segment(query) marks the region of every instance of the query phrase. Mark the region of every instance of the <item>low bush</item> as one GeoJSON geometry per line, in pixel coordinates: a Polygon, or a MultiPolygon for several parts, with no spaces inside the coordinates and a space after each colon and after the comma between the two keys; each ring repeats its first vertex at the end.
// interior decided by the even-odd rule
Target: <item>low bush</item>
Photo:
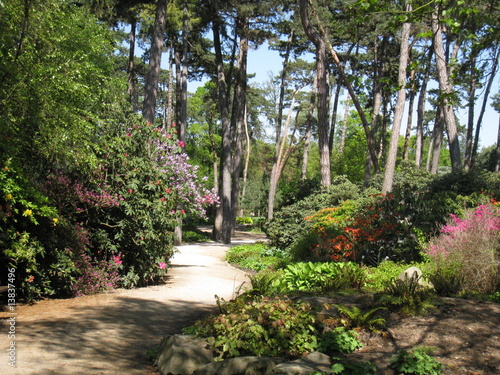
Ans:
{"type": "Polygon", "coordinates": [[[280,356],[290,358],[300,357],[305,353],[312,352],[318,348],[317,331],[314,318],[310,313],[310,306],[306,304],[297,302],[282,298],[273,298],[266,297],[251,301],[240,299],[224,305],[222,314],[212,316],[197,322],[188,331],[195,334],[199,337],[213,337],[215,347],[219,352],[221,358],[226,358],[249,355],[276,357],[280,356]]]}
{"type": "Polygon", "coordinates": [[[325,332],[320,338],[318,350],[323,353],[328,354],[340,353],[345,354],[351,353],[358,349],[363,347],[362,342],[358,339],[359,335],[355,332],[347,329],[343,327],[338,327],[333,330],[325,332]]]}
{"type": "Polygon", "coordinates": [[[280,267],[287,260],[287,253],[279,249],[269,247],[266,243],[247,244],[235,246],[228,250],[226,254],[226,260],[230,263],[234,264],[244,269],[259,271],[269,268],[275,269],[280,267]]]}
{"type": "Polygon", "coordinates": [[[275,282],[275,286],[284,293],[295,292],[324,293],[332,292],[344,289],[359,288],[364,285],[366,274],[364,269],[353,263],[327,263],[299,262],[286,266],[279,279],[275,282]]]}
{"type": "Polygon", "coordinates": [[[395,279],[389,284],[383,292],[375,294],[375,300],[378,305],[386,307],[392,311],[398,312],[404,315],[415,315],[424,313],[435,306],[431,303],[435,295],[432,288],[420,284],[418,275],[415,274],[410,277],[406,277],[403,279],[395,279]]]}
{"type": "Polygon", "coordinates": [[[444,293],[448,287],[452,289],[461,287],[465,292],[492,293],[497,291],[500,286],[500,209],[491,203],[466,210],[462,218],[453,214],[448,223],[443,227],[439,236],[430,242],[427,252],[428,256],[432,258],[436,264],[437,270],[433,278],[444,293]],[[458,277],[450,279],[450,273],[454,273],[458,277]],[[445,287],[438,282],[446,283],[445,287]]]}
{"type": "Polygon", "coordinates": [[[442,372],[442,364],[436,359],[426,353],[432,352],[432,349],[426,348],[417,348],[410,352],[403,349],[399,350],[397,355],[391,359],[391,363],[390,367],[401,374],[428,375],[440,375],[442,372]]]}

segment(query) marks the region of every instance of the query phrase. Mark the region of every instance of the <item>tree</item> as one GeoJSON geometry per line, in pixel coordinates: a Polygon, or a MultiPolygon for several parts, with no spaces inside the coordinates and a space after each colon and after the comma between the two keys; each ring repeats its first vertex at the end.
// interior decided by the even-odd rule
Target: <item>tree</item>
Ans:
{"type": "MultiPolygon", "coordinates": [[[[382,186],[382,194],[386,194],[392,190],[393,181],[400,134],[400,128],[402,120],[406,98],[406,71],[408,66],[409,54],[409,41],[411,25],[409,22],[404,22],[402,26],[400,45],[401,45],[399,66],[398,83],[399,88],[393,124],[390,144],[385,167],[384,179],[382,186]]],[[[411,12],[411,6],[407,2],[405,12],[411,12]]]]}
{"type": "Polygon", "coordinates": [[[160,76],[161,58],[163,51],[165,28],[167,0],[157,0],[155,21],[150,53],[148,73],[146,80],[145,91],[143,106],[143,116],[145,120],[153,124],[155,119],[157,94],[158,90],[158,84],[160,76]]]}

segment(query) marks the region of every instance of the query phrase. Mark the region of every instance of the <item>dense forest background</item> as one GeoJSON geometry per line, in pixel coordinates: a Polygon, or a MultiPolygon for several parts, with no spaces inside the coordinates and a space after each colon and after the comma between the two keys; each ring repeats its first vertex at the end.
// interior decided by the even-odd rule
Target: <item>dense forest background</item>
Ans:
{"type": "Polygon", "coordinates": [[[262,1],[125,0],[79,1],[56,0],[44,3],[27,0],[0,1],[0,228],[1,267],[18,270],[17,281],[24,294],[32,299],[42,295],[88,293],[118,284],[129,287],[157,281],[165,274],[174,241],[181,238],[181,224],[205,219],[214,224],[214,238],[228,244],[238,216],[262,217],[261,222],[272,222],[276,211],[342,181],[365,187],[376,187],[383,195],[393,192],[398,173],[462,176],[454,181],[485,181],[484,190],[499,180],[473,177],[500,173],[500,142],[480,149],[481,129],[498,125],[485,122],[484,113],[490,104],[500,113],[498,78],[500,11],[498,1],[307,1],[262,1]],[[265,82],[249,84],[248,55],[265,44],[282,56],[281,70],[265,82]],[[195,92],[188,92],[188,82],[201,82],[195,92]],[[456,116],[458,108],[468,114],[462,121],[456,116]]]}

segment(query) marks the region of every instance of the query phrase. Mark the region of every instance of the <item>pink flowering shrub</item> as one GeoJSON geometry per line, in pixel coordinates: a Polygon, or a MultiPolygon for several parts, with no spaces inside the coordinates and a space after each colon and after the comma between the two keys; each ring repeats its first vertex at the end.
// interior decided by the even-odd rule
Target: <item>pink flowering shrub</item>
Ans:
{"type": "Polygon", "coordinates": [[[439,236],[430,242],[427,254],[436,262],[437,272],[441,274],[448,274],[458,281],[463,291],[490,293],[496,290],[500,285],[500,209],[493,204],[486,204],[466,211],[462,218],[452,214],[449,222],[443,227],[439,236]]]}

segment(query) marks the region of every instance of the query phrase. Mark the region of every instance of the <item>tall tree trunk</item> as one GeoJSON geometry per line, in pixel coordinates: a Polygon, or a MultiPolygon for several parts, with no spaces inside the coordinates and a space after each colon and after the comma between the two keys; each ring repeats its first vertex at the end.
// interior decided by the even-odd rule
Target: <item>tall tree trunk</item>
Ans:
{"type": "Polygon", "coordinates": [[[242,189],[241,200],[243,201],[246,195],[247,182],[248,178],[248,173],[251,151],[251,141],[248,127],[247,114],[247,106],[245,106],[245,110],[244,127],[245,131],[246,147],[245,164],[243,174],[243,185],[242,189]]]}
{"type": "Polygon", "coordinates": [[[370,127],[362,106],[346,73],[345,72],[344,67],[328,39],[326,32],[321,23],[311,0],[300,0],[300,8],[302,24],[306,33],[315,33],[310,22],[308,8],[310,6],[316,17],[317,23],[323,39],[338,70],[341,79],[348,91],[352,101],[360,117],[367,140],[369,157],[371,158],[371,164],[373,165],[375,174],[379,172],[379,164],[376,152],[376,141],[373,133],[370,131],[370,127]]]}
{"type": "Polygon", "coordinates": [[[341,85],[337,82],[333,104],[331,123],[329,135],[329,147],[330,157],[331,157],[333,149],[333,144],[335,135],[337,119],[338,106],[340,99],[341,85]]]}
{"type": "Polygon", "coordinates": [[[182,53],[181,66],[182,64],[179,97],[179,115],[176,122],[176,125],[178,140],[185,143],[186,139],[187,115],[187,94],[188,72],[188,16],[187,1],[185,0],[183,8],[182,29],[182,53]]]}
{"type": "Polygon", "coordinates": [[[313,28],[309,18],[309,13],[308,9],[309,5],[307,0],[300,0],[300,9],[301,21],[305,32],[308,38],[316,46],[316,67],[318,102],[317,107],[318,111],[317,115],[318,119],[318,137],[320,160],[321,186],[330,186],[331,182],[330,169],[329,134],[328,109],[328,95],[329,91],[327,77],[327,71],[326,46],[325,41],[321,35],[317,32],[313,28]]]}
{"type": "Polygon", "coordinates": [[[437,12],[432,13],[432,29],[434,36],[434,50],[436,58],[436,64],[439,83],[439,88],[441,95],[442,109],[448,136],[450,154],[452,169],[454,171],[458,171],[462,169],[462,165],[460,147],[458,133],[455,116],[454,109],[449,97],[449,96],[453,94],[453,89],[447,69],[444,51],[442,36],[443,28],[439,21],[437,12]]]}
{"type": "Polygon", "coordinates": [[[471,163],[470,168],[473,168],[478,149],[478,144],[480,136],[480,131],[483,117],[485,112],[486,106],[494,79],[495,79],[499,61],[500,57],[500,47],[497,46],[497,51],[494,59],[493,66],[491,72],[485,91],[482,104],[476,126],[476,130],[473,147],[472,146],[471,163]]]}
{"type": "Polygon", "coordinates": [[[347,125],[349,116],[350,104],[350,96],[348,93],[345,104],[344,120],[343,118],[342,130],[339,149],[339,154],[342,155],[344,154],[345,145],[345,141],[347,130],[347,125]]]}
{"type": "Polygon", "coordinates": [[[130,21],[131,27],[129,35],[129,54],[127,70],[128,78],[128,83],[127,94],[133,110],[134,112],[137,111],[138,107],[136,89],[135,80],[136,82],[135,71],[135,66],[134,62],[135,56],[136,29],[137,24],[136,20],[133,16],[130,21]]]}
{"type": "Polygon", "coordinates": [[[172,40],[170,44],[169,63],[169,72],[168,95],[168,110],[167,108],[168,114],[166,119],[166,123],[165,130],[170,129],[173,125],[173,98],[175,90],[174,87],[174,59],[175,61],[174,54],[174,49],[172,40]]]}
{"type": "Polygon", "coordinates": [[[411,75],[411,85],[409,97],[408,116],[407,121],[407,125],[405,135],[405,140],[403,154],[403,160],[409,160],[409,154],[411,134],[413,120],[414,100],[415,102],[416,91],[415,72],[416,71],[412,70],[411,75]]]}
{"type": "Polygon", "coordinates": [[[149,66],[145,86],[145,93],[143,107],[143,116],[145,120],[152,124],[154,123],[159,80],[161,64],[161,56],[163,51],[166,17],[166,8],[168,0],[157,0],[155,21],[152,42],[150,52],[149,66]]]}
{"type": "Polygon", "coordinates": [[[240,176],[242,172],[243,150],[243,131],[245,125],[246,105],[247,77],[248,38],[247,33],[248,22],[247,18],[241,18],[240,23],[241,32],[239,52],[236,70],[236,80],[234,88],[233,108],[232,121],[235,125],[235,140],[233,160],[233,164],[232,195],[231,199],[232,207],[232,228],[234,228],[236,223],[236,218],[238,210],[240,187],[240,176]]]}
{"type": "Polygon", "coordinates": [[[313,87],[311,91],[309,106],[307,117],[306,131],[304,148],[302,165],[301,178],[303,180],[307,178],[307,170],[309,158],[310,145],[311,139],[312,127],[314,115],[314,111],[316,104],[317,79],[317,75],[314,75],[313,87]]]}
{"type": "Polygon", "coordinates": [[[429,48],[429,51],[424,75],[422,79],[419,95],[417,107],[417,121],[416,144],[416,150],[415,161],[417,166],[422,166],[424,141],[423,129],[425,114],[425,106],[427,90],[427,85],[429,80],[433,53],[433,48],[429,48]]]}
{"type": "Polygon", "coordinates": [[[271,221],[273,217],[275,199],[277,188],[277,179],[278,159],[281,137],[282,118],[284,102],[286,79],[288,71],[288,66],[290,54],[294,33],[293,29],[290,34],[286,48],[280,82],[280,89],[278,111],[276,122],[276,136],[273,160],[273,165],[270,178],[268,201],[268,211],[267,220],[271,221]]]}
{"type": "MultiPolygon", "coordinates": [[[[392,190],[393,181],[396,163],[400,131],[406,99],[406,70],[408,65],[409,55],[409,41],[411,25],[410,23],[404,23],[402,29],[399,64],[398,81],[399,90],[395,112],[389,149],[385,166],[384,180],[382,186],[382,194],[386,194],[392,190]]],[[[407,12],[411,12],[411,6],[407,4],[406,9],[407,12]]]]}
{"type": "Polygon", "coordinates": [[[222,243],[227,244],[231,243],[232,224],[231,220],[232,216],[231,206],[231,192],[232,182],[231,184],[232,160],[231,149],[232,145],[230,123],[229,118],[226,81],[225,77],[220,34],[220,20],[218,17],[218,0],[212,0],[214,18],[212,25],[217,68],[218,98],[219,109],[221,117],[222,131],[221,171],[220,199],[221,203],[217,208],[216,217],[214,228],[214,238],[222,243]]]}
{"type": "Polygon", "coordinates": [[[444,115],[441,104],[437,110],[435,123],[433,131],[433,136],[432,147],[430,147],[432,150],[430,165],[429,170],[432,174],[437,174],[438,172],[443,136],[445,125],[444,115]]]}

